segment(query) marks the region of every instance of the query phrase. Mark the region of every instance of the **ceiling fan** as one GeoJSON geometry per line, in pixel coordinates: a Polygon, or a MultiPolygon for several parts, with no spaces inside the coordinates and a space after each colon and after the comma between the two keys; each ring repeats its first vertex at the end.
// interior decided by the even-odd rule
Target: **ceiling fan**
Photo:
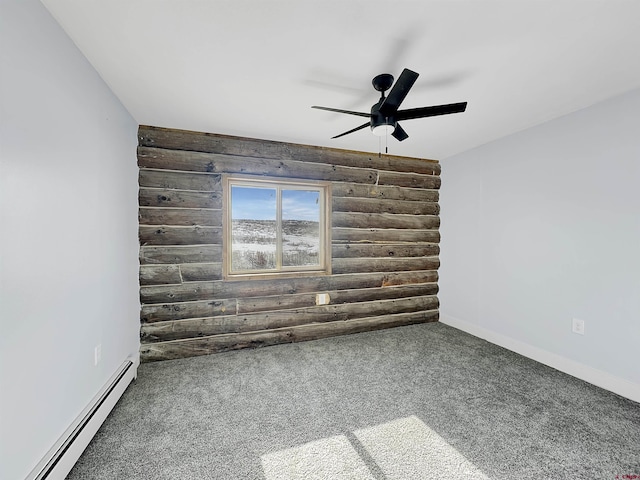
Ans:
{"type": "Polygon", "coordinates": [[[353,129],[331,138],[338,138],[370,126],[374,135],[383,136],[390,134],[399,141],[405,140],[408,135],[398,122],[404,120],[420,118],[464,112],[468,103],[466,102],[408,109],[404,110],[397,110],[420,74],[405,68],[394,85],[394,77],[390,74],[380,74],[373,78],[372,83],[375,90],[381,92],[380,100],[372,106],[370,113],[359,112],[319,106],[312,106],[312,108],[364,117],[369,117],[369,121],[353,129]],[[384,92],[391,88],[387,97],[384,92]]]}

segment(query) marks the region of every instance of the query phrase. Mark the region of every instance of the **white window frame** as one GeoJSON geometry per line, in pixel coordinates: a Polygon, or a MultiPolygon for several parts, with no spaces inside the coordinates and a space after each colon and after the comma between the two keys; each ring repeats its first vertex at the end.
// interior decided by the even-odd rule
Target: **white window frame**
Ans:
{"type": "Polygon", "coordinates": [[[223,184],[223,279],[228,280],[275,278],[316,275],[331,275],[331,182],[267,177],[259,177],[227,174],[222,177],[223,184]],[[264,188],[273,188],[277,191],[276,208],[276,228],[277,232],[276,247],[276,269],[232,271],[232,216],[231,191],[233,186],[264,188]],[[302,266],[283,266],[281,253],[283,245],[282,236],[282,211],[281,194],[282,190],[317,190],[319,194],[319,208],[320,214],[319,223],[319,264],[302,266]]]}

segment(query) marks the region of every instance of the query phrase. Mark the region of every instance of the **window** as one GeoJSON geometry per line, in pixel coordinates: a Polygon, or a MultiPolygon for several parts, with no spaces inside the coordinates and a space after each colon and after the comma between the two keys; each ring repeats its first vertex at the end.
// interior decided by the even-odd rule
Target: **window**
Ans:
{"type": "Polygon", "coordinates": [[[227,176],[224,180],[225,213],[224,218],[224,278],[244,278],[252,276],[265,277],[315,273],[330,274],[330,243],[328,226],[330,189],[328,182],[320,182],[227,176]]]}

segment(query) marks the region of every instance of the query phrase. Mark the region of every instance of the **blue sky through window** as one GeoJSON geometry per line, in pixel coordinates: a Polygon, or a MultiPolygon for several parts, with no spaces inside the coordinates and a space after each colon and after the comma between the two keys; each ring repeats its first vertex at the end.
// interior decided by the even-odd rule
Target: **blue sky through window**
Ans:
{"type": "Polygon", "coordinates": [[[242,219],[265,220],[276,220],[276,190],[272,188],[244,187],[236,186],[232,186],[231,193],[232,218],[237,220],[242,219]]]}
{"type": "MultiPolygon", "coordinates": [[[[276,190],[271,188],[232,186],[231,193],[232,219],[276,220],[276,190]]],[[[320,204],[318,191],[310,190],[282,190],[282,214],[284,220],[300,220],[319,221],[320,204]]]]}
{"type": "Polygon", "coordinates": [[[282,216],[283,220],[300,220],[319,221],[319,192],[306,190],[283,190],[282,195],[282,216]]]}

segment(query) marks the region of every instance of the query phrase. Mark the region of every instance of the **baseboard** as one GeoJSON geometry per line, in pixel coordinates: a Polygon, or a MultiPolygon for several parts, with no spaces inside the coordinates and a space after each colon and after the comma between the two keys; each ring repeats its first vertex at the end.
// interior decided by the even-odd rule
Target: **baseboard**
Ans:
{"type": "Polygon", "coordinates": [[[137,370],[139,363],[139,357],[127,359],[71,425],[32,471],[24,480],[64,480],[102,424],[130,383],[137,375],[137,370]]]}
{"type": "Polygon", "coordinates": [[[640,385],[566,358],[503,335],[454,317],[440,313],[440,322],[466,332],[553,368],[634,401],[640,403],[640,385]]]}

